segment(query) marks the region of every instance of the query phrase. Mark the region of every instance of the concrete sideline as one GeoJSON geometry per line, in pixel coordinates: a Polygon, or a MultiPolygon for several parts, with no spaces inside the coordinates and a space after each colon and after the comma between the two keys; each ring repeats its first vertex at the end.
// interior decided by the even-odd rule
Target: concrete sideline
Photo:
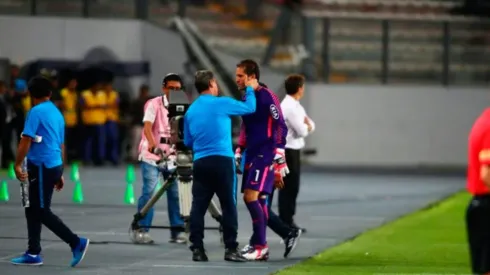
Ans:
{"type": "MultiPolygon", "coordinates": [[[[307,227],[308,231],[301,240],[296,251],[289,259],[282,259],[283,246],[277,236],[268,230],[268,238],[271,251],[271,258],[268,262],[237,264],[224,262],[217,232],[207,231],[205,242],[211,262],[205,263],[193,263],[190,258],[191,254],[187,247],[167,243],[169,232],[161,230],[151,231],[158,244],[151,246],[141,246],[130,244],[127,234],[131,218],[135,211],[135,206],[123,206],[124,187],[124,170],[120,168],[94,169],[81,167],[81,175],[85,193],[86,203],[81,205],[71,204],[72,184],[67,182],[64,192],[55,194],[53,209],[67,224],[80,234],[90,237],[93,242],[84,261],[78,268],[70,269],[70,274],[131,274],[138,275],[157,273],[191,275],[197,271],[219,275],[223,274],[256,275],[269,274],[298,263],[328,248],[352,238],[365,231],[379,226],[408,213],[423,208],[464,188],[464,179],[457,177],[440,178],[436,177],[388,175],[369,175],[355,176],[344,174],[320,173],[304,173],[297,217],[298,223],[307,227]]],[[[11,202],[0,204],[0,266],[1,275],[18,275],[31,274],[31,267],[14,267],[7,261],[26,247],[26,232],[23,211],[19,203],[17,183],[11,182],[10,186],[11,202]]],[[[36,269],[37,275],[50,275],[56,272],[66,272],[71,255],[67,246],[46,229],[43,229],[43,249],[45,264],[42,268],[36,269]]],[[[239,243],[246,243],[251,233],[250,217],[243,203],[239,199],[239,243]]],[[[155,217],[155,224],[166,224],[167,220],[165,198],[158,202],[155,217]]],[[[139,196],[140,176],[137,170],[138,182],[135,186],[135,193],[139,196]]],[[[207,224],[213,225],[214,221],[208,218],[207,224]]]]}

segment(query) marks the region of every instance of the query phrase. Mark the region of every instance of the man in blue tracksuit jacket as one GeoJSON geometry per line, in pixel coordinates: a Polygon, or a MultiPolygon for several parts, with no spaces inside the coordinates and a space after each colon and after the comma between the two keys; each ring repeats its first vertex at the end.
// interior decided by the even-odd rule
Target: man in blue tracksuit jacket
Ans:
{"type": "Polygon", "coordinates": [[[191,105],[184,118],[184,142],[186,146],[192,149],[194,154],[193,173],[193,183],[192,192],[193,198],[190,219],[190,241],[194,261],[207,261],[208,259],[205,253],[203,241],[204,235],[204,217],[214,194],[218,196],[222,210],[222,217],[223,236],[226,250],[224,260],[234,262],[246,262],[238,249],[237,236],[238,226],[236,200],[236,194],[237,184],[234,157],[232,146],[231,116],[239,116],[253,113],[256,109],[256,100],[254,90],[258,85],[257,80],[251,80],[247,85],[244,102],[227,97],[217,97],[218,89],[216,81],[212,72],[205,70],[195,73],[195,86],[200,95],[191,105]]]}
{"type": "Polygon", "coordinates": [[[25,202],[25,215],[27,222],[28,246],[27,251],[22,255],[11,260],[13,265],[43,265],[43,260],[41,254],[41,229],[43,224],[70,246],[73,256],[71,263],[72,267],[78,265],[82,260],[88,248],[89,240],[78,236],[59,219],[51,210],[51,203],[54,190],[60,191],[64,183],[63,176],[65,123],[62,114],[50,99],[54,88],[50,80],[38,75],[29,81],[28,88],[32,101],[33,107],[27,115],[24,128],[17,152],[15,167],[16,178],[28,185],[28,192],[24,193],[28,198],[25,202]],[[27,171],[23,170],[22,163],[27,156],[27,171]]]}

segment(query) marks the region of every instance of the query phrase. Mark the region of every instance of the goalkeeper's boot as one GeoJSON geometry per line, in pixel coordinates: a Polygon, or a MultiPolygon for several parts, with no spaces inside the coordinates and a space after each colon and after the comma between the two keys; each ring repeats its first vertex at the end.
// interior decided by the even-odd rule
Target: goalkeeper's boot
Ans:
{"type": "Polygon", "coordinates": [[[245,254],[254,249],[254,247],[252,245],[248,244],[244,246],[240,251],[242,254],[242,255],[245,254]]]}
{"type": "Polygon", "coordinates": [[[269,251],[267,246],[255,246],[247,252],[243,254],[243,257],[250,261],[267,261],[269,258],[269,251]]]}

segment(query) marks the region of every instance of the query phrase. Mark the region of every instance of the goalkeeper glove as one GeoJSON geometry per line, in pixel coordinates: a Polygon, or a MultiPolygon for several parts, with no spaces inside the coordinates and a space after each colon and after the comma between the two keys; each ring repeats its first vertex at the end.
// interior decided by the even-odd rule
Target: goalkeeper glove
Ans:
{"type": "Polygon", "coordinates": [[[275,151],[274,163],[274,167],[275,173],[279,174],[283,177],[285,177],[289,172],[289,170],[287,166],[284,149],[277,148],[275,151]]]}

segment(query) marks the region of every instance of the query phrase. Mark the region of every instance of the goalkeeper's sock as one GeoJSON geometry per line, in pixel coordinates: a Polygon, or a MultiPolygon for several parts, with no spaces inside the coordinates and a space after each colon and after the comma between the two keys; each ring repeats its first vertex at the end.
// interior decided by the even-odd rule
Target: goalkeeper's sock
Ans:
{"type": "Polygon", "coordinates": [[[262,208],[264,215],[264,221],[266,226],[269,218],[268,201],[268,197],[266,195],[259,197],[259,202],[262,208]]]}
{"type": "Polygon", "coordinates": [[[266,244],[266,226],[263,209],[262,209],[261,205],[257,199],[256,201],[248,202],[246,204],[251,216],[253,225],[254,239],[255,243],[252,245],[256,245],[265,246],[266,244]]]}

